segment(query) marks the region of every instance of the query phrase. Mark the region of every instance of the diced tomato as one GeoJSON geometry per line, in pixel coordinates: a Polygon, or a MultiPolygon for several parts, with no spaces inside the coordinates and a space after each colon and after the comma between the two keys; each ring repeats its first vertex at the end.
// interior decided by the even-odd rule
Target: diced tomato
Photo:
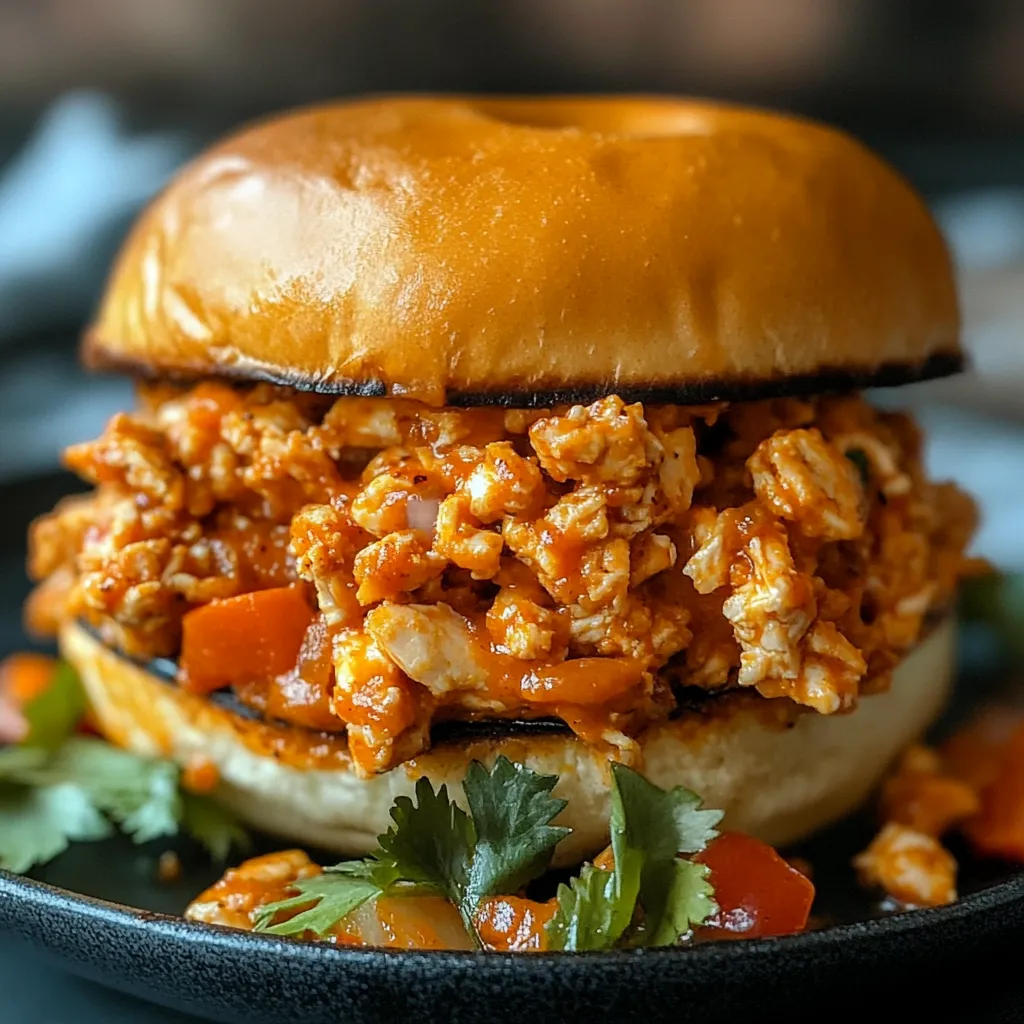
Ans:
{"type": "Polygon", "coordinates": [[[479,935],[485,947],[491,950],[513,952],[539,951],[547,948],[545,926],[555,913],[556,907],[554,903],[542,903],[518,897],[504,896],[483,901],[477,913],[476,922],[479,935]]]}
{"type": "Polygon", "coordinates": [[[1024,726],[1019,726],[1001,750],[994,764],[992,776],[981,792],[981,808],[978,814],[964,825],[963,833],[979,854],[1005,858],[1011,860],[1024,861],[1024,726]]]}
{"type": "Polygon", "coordinates": [[[233,683],[283,674],[295,666],[305,633],[313,618],[313,612],[301,587],[291,586],[253,592],[226,599],[215,600],[184,615],[180,669],[182,686],[195,693],[207,693],[233,683]]]}
{"type": "Polygon", "coordinates": [[[950,773],[981,792],[998,778],[1012,738],[1024,725],[1024,711],[1018,708],[996,706],[986,709],[963,728],[957,731],[941,748],[942,761],[950,773]]]}
{"type": "Polygon", "coordinates": [[[716,915],[697,930],[698,937],[705,939],[755,938],[797,933],[805,928],[814,898],[814,886],[808,878],[789,864],[770,846],[752,837],[740,833],[726,832],[711,842],[694,860],[707,865],[719,909],[716,915]]]}
{"type": "Polygon", "coordinates": [[[57,661],[53,658],[39,654],[25,652],[12,654],[0,662],[0,695],[6,696],[15,706],[23,706],[36,698],[51,685],[57,666],[57,661]]]}

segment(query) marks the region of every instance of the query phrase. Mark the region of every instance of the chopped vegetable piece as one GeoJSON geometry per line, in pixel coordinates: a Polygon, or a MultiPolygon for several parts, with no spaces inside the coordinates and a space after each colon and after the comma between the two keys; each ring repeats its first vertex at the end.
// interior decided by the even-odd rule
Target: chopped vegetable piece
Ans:
{"type": "Polygon", "coordinates": [[[992,707],[983,711],[967,725],[955,733],[941,748],[942,760],[951,772],[980,792],[997,779],[1002,772],[1002,765],[1012,737],[1024,724],[1024,710],[1008,707],[992,707]]]}
{"type": "Polygon", "coordinates": [[[0,693],[0,746],[20,742],[28,732],[28,723],[17,704],[2,693],[0,693]]]}
{"type": "Polygon", "coordinates": [[[54,666],[48,682],[23,706],[23,713],[28,723],[28,731],[21,741],[24,745],[37,746],[52,751],[57,749],[75,730],[86,711],[86,697],[76,674],[70,666],[64,663],[59,663],[54,666]]]}
{"type": "Polygon", "coordinates": [[[246,850],[250,845],[250,837],[227,808],[210,797],[185,791],[181,793],[181,826],[184,831],[203,846],[214,861],[225,862],[232,850],[246,850]]]}
{"type": "Polygon", "coordinates": [[[36,864],[48,861],[59,855],[75,840],[94,840],[106,838],[114,829],[98,810],[87,794],[70,782],[37,789],[0,787],[0,868],[21,874],[36,864]]]}
{"type": "Polygon", "coordinates": [[[24,708],[30,731],[20,744],[0,748],[0,867],[18,872],[50,860],[65,849],[69,841],[103,838],[113,832],[112,822],[139,843],[184,829],[205,845],[217,857],[223,860],[231,847],[242,843],[245,835],[229,812],[206,798],[179,792],[180,774],[178,766],[169,761],[138,756],[99,739],[76,735],[86,699],[72,667],[58,662],[47,687],[32,687],[36,695],[24,708]]]}
{"type": "Polygon", "coordinates": [[[25,705],[36,698],[48,688],[58,667],[58,662],[53,658],[44,655],[26,652],[11,654],[0,663],[0,693],[9,697],[19,706],[25,705]]]}
{"type": "Polygon", "coordinates": [[[553,902],[544,903],[513,896],[504,896],[486,900],[479,908],[476,919],[477,931],[485,948],[497,951],[519,952],[544,950],[548,948],[546,926],[555,914],[557,907],[553,902]]]}
{"type": "Polygon", "coordinates": [[[234,683],[284,674],[295,666],[303,640],[314,614],[302,587],[293,585],[248,593],[231,598],[213,601],[187,613],[182,621],[181,684],[192,692],[207,693],[234,683]]]}
{"type": "Polygon", "coordinates": [[[281,850],[248,859],[236,867],[230,869],[215,883],[194,899],[185,912],[185,917],[190,920],[242,929],[251,929],[266,905],[287,899],[296,881],[319,876],[321,871],[302,850],[281,850]]]}
{"type": "Polygon", "coordinates": [[[553,950],[569,951],[599,950],[612,948],[632,919],[635,906],[636,888],[632,887],[632,899],[626,899],[620,894],[623,890],[615,872],[606,872],[586,863],[578,875],[571,878],[569,884],[560,884],[556,895],[557,909],[545,928],[549,946],[553,950]]]}
{"type": "Polygon", "coordinates": [[[485,896],[514,892],[546,871],[556,844],[570,832],[568,828],[552,826],[549,822],[566,807],[566,801],[552,797],[551,792],[557,781],[555,776],[537,774],[500,756],[489,773],[478,761],[471,764],[463,784],[476,834],[476,842],[470,874],[468,898],[474,909],[485,896]]]}
{"type": "Polygon", "coordinates": [[[680,853],[690,854],[703,850],[718,834],[715,828],[723,814],[716,810],[702,810],[700,798],[683,786],[666,791],[655,786],[638,773],[620,764],[612,767],[611,837],[617,876],[626,880],[634,870],[638,872],[638,898],[643,907],[645,929],[648,941],[658,945],[671,944],[714,911],[710,888],[704,880],[705,872],[693,863],[678,860],[680,853]]]}
{"type": "Polygon", "coordinates": [[[181,782],[183,789],[196,794],[205,794],[215,791],[220,781],[220,773],[215,763],[207,757],[201,755],[192,758],[186,763],[182,771],[181,782]]]}
{"type": "Polygon", "coordinates": [[[471,949],[472,943],[457,909],[446,899],[428,896],[380,896],[372,906],[382,933],[379,944],[389,948],[420,949],[471,949]]]}
{"type": "Polygon", "coordinates": [[[427,777],[417,780],[414,800],[398,796],[390,813],[394,823],[379,840],[379,848],[365,861],[344,863],[327,869],[323,876],[296,882],[297,896],[262,907],[254,927],[283,934],[306,930],[322,937],[331,934],[341,919],[373,895],[411,892],[444,896],[458,909],[467,933],[477,940],[475,919],[480,902],[504,889],[516,889],[547,869],[553,849],[568,830],[548,824],[566,804],[550,795],[557,777],[537,774],[500,756],[490,771],[474,761],[463,785],[473,818],[456,805],[443,784],[436,793],[427,777]],[[275,914],[301,906],[308,908],[299,917],[282,923],[275,914]],[[364,892],[367,883],[373,891],[364,892]]]}
{"type": "Polygon", "coordinates": [[[679,859],[678,854],[699,851],[717,834],[714,827],[722,816],[719,811],[701,810],[699,798],[683,786],[665,792],[622,764],[612,765],[611,851],[603,851],[595,865],[588,865],[567,885],[559,885],[557,896],[558,909],[547,927],[549,947],[561,950],[606,949],[625,938],[630,945],[671,945],[716,910],[704,865],[679,859]],[[638,903],[643,911],[640,927],[634,927],[638,903]]]}
{"type": "Polygon", "coordinates": [[[967,822],[963,830],[967,839],[980,854],[1005,858],[1011,860],[1024,860],[1024,725],[1013,733],[997,761],[995,777],[981,791],[981,809],[977,816],[967,822]]]}
{"type": "Polygon", "coordinates": [[[967,783],[946,773],[938,754],[924,747],[914,746],[905,752],[897,770],[884,784],[882,792],[882,815],[884,821],[899,823],[924,834],[939,837],[956,824],[976,814],[979,808],[979,798],[974,788],[967,783]]]}
{"type": "Polygon", "coordinates": [[[345,862],[323,872],[297,878],[290,882],[291,895],[258,907],[253,911],[253,923],[256,930],[282,935],[303,935],[307,933],[317,937],[328,937],[350,913],[368,901],[380,895],[381,889],[372,879],[373,865],[366,861],[345,862]]]}
{"type": "Polygon", "coordinates": [[[696,930],[697,937],[710,939],[749,938],[784,935],[800,932],[805,928],[815,893],[814,886],[803,874],[792,867],[770,846],[752,837],[740,833],[726,832],[710,843],[694,860],[708,866],[718,910],[696,930]]]}

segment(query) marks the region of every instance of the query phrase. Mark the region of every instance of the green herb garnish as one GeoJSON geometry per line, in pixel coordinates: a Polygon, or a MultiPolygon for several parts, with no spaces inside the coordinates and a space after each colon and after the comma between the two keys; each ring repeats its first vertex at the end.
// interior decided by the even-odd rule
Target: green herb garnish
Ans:
{"type": "Polygon", "coordinates": [[[436,793],[426,777],[417,782],[414,799],[398,797],[390,813],[394,824],[378,841],[380,846],[369,858],[328,868],[323,875],[295,883],[299,896],[260,908],[255,929],[285,935],[309,932],[322,936],[365,901],[379,895],[428,894],[443,896],[458,908],[469,935],[478,942],[474,917],[481,902],[490,896],[512,892],[547,870],[555,846],[569,830],[549,824],[566,804],[550,795],[557,777],[540,775],[500,757],[490,771],[474,761],[462,785],[472,816],[452,801],[444,784],[436,793]],[[287,921],[272,923],[279,912],[308,904],[317,899],[317,905],[287,921]]]}
{"type": "MultiPolygon", "coordinates": [[[[384,894],[391,896],[432,894],[448,899],[459,911],[468,933],[479,946],[475,922],[481,903],[489,897],[514,893],[547,871],[554,849],[570,830],[550,824],[566,804],[552,795],[557,777],[540,774],[500,757],[490,770],[474,761],[462,785],[469,813],[452,801],[445,786],[435,791],[426,777],[417,782],[414,800],[399,796],[390,814],[394,822],[371,857],[325,869],[322,875],[293,883],[294,896],[259,908],[255,929],[276,934],[326,936],[359,906],[384,894]],[[281,914],[300,912],[283,921],[281,914]]],[[[557,892],[557,910],[547,927],[549,948],[559,950],[605,949],[617,945],[670,945],[716,910],[705,867],[678,856],[701,851],[714,836],[720,812],[701,810],[698,798],[683,787],[664,792],[627,767],[612,766],[612,842],[615,864],[609,872],[589,864],[557,892]]]]}
{"type": "Polygon", "coordinates": [[[180,791],[180,768],[169,761],[139,756],[96,739],[73,733],[86,707],[86,699],[73,669],[61,663],[50,686],[23,709],[30,732],[20,744],[0,748],[0,868],[21,873],[62,853],[72,841],[103,839],[118,829],[139,843],[184,831],[200,841],[216,859],[224,859],[233,847],[243,845],[247,837],[230,813],[212,800],[180,791]]]}

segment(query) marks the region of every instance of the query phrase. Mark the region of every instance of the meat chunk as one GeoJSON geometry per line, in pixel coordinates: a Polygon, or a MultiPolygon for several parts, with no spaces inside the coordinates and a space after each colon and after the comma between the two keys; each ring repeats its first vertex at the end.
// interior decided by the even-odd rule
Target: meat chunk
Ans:
{"type": "Polygon", "coordinates": [[[937,753],[925,747],[913,746],[904,753],[897,771],[884,784],[882,795],[882,813],[885,820],[895,822],[927,835],[939,837],[952,827],[976,814],[980,808],[980,800],[974,787],[946,772],[937,753]]]}
{"type": "Polygon", "coordinates": [[[529,515],[543,505],[546,493],[543,477],[536,463],[518,454],[510,442],[496,442],[485,446],[482,461],[473,469],[463,487],[470,500],[470,512],[483,523],[493,522],[507,515],[529,515]]]}
{"type": "Polygon", "coordinates": [[[754,490],[761,502],[782,518],[799,523],[804,535],[832,540],[853,540],[863,534],[867,507],[864,493],[854,464],[824,438],[819,430],[812,428],[777,432],[761,443],[747,462],[753,481],[754,490]]]}
{"type": "MultiPolygon", "coordinates": [[[[186,502],[186,478],[164,449],[161,432],[122,412],[113,417],[103,435],[95,441],[72,446],[65,451],[64,460],[66,466],[93,484],[115,484],[123,491],[138,495],[152,504],[159,504],[175,511],[184,509],[186,502]]],[[[209,506],[204,505],[198,512],[209,512],[209,506]]]]}
{"type": "Polygon", "coordinates": [[[427,605],[399,605],[385,603],[367,614],[365,628],[374,641],[410,678],[424,686],[436,697],[442,697],[454,690],[482,690],[489,678],[465,619],[445,604],[427,605]]]}
{"type": "Polygon", "coordinates": [[[184,915],[187,920],[245,930],[252,930],[256,912],[264,905],[286,899],[293,894],[290,890],[291,883],[321,874],[321,868],[312,862],[304,852],[299,850],[285,850],[253,858],[230,870],[216,883],[195,899],[187,908],[184,915]]]}
{"type": "Polygon", "coordinates": [[[355,557],[353,569],[358,588],[356,596],[361,605],[366,606],[416,589],[442,572],[448,561],[430,548],[429,540],[422,532],[415,530],[403,530],[391,534],[361,549],[355,557]]]}
{"type": "Polygon", "coordinates": [[[863,884],[880,888],[896,901],[910,907],[936,906],[950,903],[956,900],[956,860],[935,838],[897,823],[888,823],[866,850],[855,858],[854,863],[863,884]]]}
{"type": "Polygon", "coordinates": [[[362,549],[362,535],[343,506],[334,504],[307,505],[292,519],[290,547],[299,577],[313,584],[316,588],[319,607],[331,626],[353,625],[362,619],[357,597],[353,566],[356,554],[362,549]]]}
{"type": "Polygon", "coordinates": [[[800,670],[800,642],[814,620],[816,609],[812,580],[796,570],[785,534],[779,527],[768,526],[752,536],[742,548],[743,561],[737,564],[737,574],[741,579],[723,605],[723,613],[731,624],[742,650],[738,682],[742,685],[752,685],[771,678],[796,679],[800,670]]]}
{"type": "Polygon", "coordinates": [[[531,426],[529,436],[543,468],[553,479],[562,482],[570,479],[628,486],[639,481],[643,475],[662,455],[661,445],[648,429],[641,404],[626,405],[616,396],[610,396],[587,406],[574,406],[564,415],[540,419],[531,426]]]}
{"type": "Polygon", "coordinates": [[[342,629],[334,636],[332,650],[336,678],[331,709],[346,723],[349,746],[357,771],[364,776],[386,770],[426,746],[428,719],[420,714],[422,703],[418,698],[410,681],[375,638],[361,628],[342,629]]]}
{"type": "Polygon", "coordinates": [[[701,482],[701,471],[698,464],[695,435],[691,426],[677,428],[661,436],[662,455],[658,471],[658,477],[667,505],[674,515],[685,512],[690,506],[695,488],[701,482]]]}
{"type": "Polygon", "coordinates": [[[661,572],[675,565],[677,554],[675,545],[667,535],[654,533],[643,533],[631,546],[631,562],[630,585],[636,587],[661,572]]]}
{"type": "Polygon", "coordinates": [[[543,607],[515,589],[502,588],[487,613],[486,624],[493,643],[498,650],[523,660],[535,660],[556,657],[558,649],[564,651],[566,636],[564,616],[551,609],[543,607]]]}
{"type": "Polygon", "coordinates": [[[437,553],[461,568],[469,570],[475,579],[489,579],[499,571],[501,556],[504,544],[501,534],[495,531],[481,528],[480,520],[471,512],[469,498],[457,492],[440,503],[436,519],[433,548],[437,553]]]}

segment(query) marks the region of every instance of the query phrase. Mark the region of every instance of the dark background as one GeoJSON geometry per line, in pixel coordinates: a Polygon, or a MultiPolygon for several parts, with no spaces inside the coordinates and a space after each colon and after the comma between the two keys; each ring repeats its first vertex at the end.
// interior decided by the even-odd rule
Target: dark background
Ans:
{"type": "MultiPolygon", "coordinates": [[[[954,477],[978,494],[987,519],[977,547],[1005,570],[1024,570],[1024,344],[1024,3],[977,0],[296,0],[0,0],[0,654],[24,645],[18,610],[28,585],[22,570],[25,524],[75,483],[59,471],[59,448],[96,433],[110,413],[131,402],[128,382],[83,376],[75,367],[74,350],[123,231],[138,209],[188,156],[230,127],[277,109],[332,97],[379,91],[650,91],[701,94],[798,111],[850,129],[884,153],[925,193],[948,233],[960,267],[966,338],[977,368],[967,379],[900,393],[898,400],[916,405],[931,434],[931,472],[954,477]]],[[[0,941],[0,1019],[13,1022],[178,1020],[62,976],[0,941]]],[[[974,1021],[1024,1019],[1024,999],[1009,989],[987,1017],[979,999],[974,1021]]]]}

